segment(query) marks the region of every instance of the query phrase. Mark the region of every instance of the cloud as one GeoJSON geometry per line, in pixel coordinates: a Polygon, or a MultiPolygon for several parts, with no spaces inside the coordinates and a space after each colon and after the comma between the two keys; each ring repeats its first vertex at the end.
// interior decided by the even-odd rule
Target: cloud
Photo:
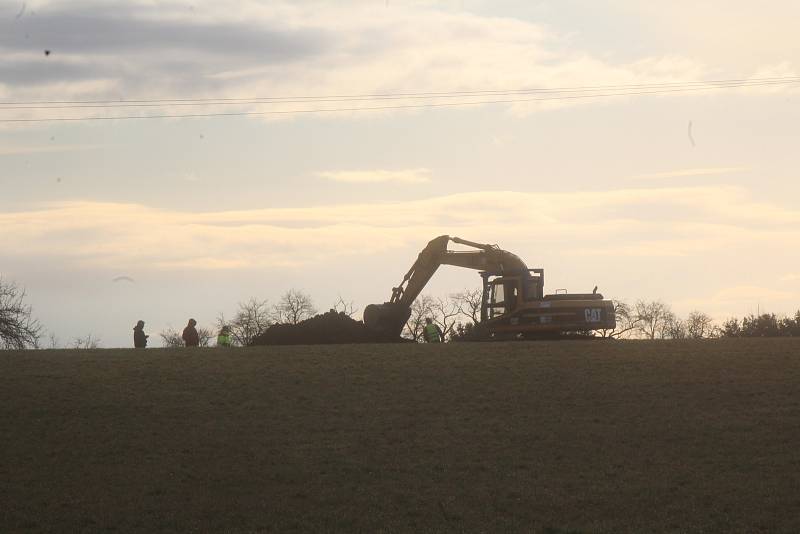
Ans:
{"type": "Polygon", "coordinates": [[[367,183],[381,183],[392,182],[404,184],[418,184],[430,182],[430,172],[428,169],[420,168],[418,169],[411,169],[394,171],[386,170],[358,171],[338,171],[320,172],[316,175],[326,179],[337,182],[364,184],[367,183]]]}
{"type": "Polygon", "coordinates": [[[747,171],[749,169],[742,167],[715,167],[713,168],[701,168],[685,169],[640,175],[635,177],[635,179],[644,180],[654,180],[672,178],[680,178],[704,176],[723,175],[747,171]]]}
{"type": "Polygon", "coordinates": [[[523,193],[511,191],[472,192],[405,202],[210,212],[189,212],[151,208],[137,204],[90,202],[60,202],[25,211],[0,214],[0,224],[4,229],[0,244],[6,255],[68,265],[121,269],[226,269],[289,266],[335,261],[341,257],[378,255],[407,246],[417,246],[423,239],[446,233],[484,242],[520,243],[538,255],[539,250],[558,251],[559,255],[583,258],[611,257],[616,263],[633,258],[648,259],[688,256],[710,259],[732,254],[753,255],[755,251],[774,250],[775,261],[794,262],[800,246],[800,211],[754,202],[746,190],[729,186],[673,188],[627,189],[599,192],[557,193],[523,193]]]}
{"type": "Polygon", "coordinates": [[[776,290],[759,286],[745,285],[726,288],[716,293],[711,300],[725,302],[747,300],[760,300],[764,301],[769,300],[773,301],[778,300],[789,300],[795,298],[795,293],[780,290],[776,290]]]}
{"type": "Polygon", "coordinates": [[[84,145],[42,145],[20,146],[14,146],[0,147],[0,156],[10,156],[36,154],[49,153],[57,153],[79,151],[95,150],[104,148],[107,145],[91,144],[84,145]]]}
{"type": "Polygon", "coordinates": [[[755,314],[760,312],[773,313],[782,311],[793,314],[797,302],[800,297],[800,293],[758,285],[737,285],[723,288],[710,294],[698,295],[691,298],[679,300],[673,303],[675,310],[680,314],[684,315],[694,310],[702,310],[709,314],[719,323],[733,316],[739,317],[749,314],[755,314]]]}
{"type": "MultiPolygon", "coordinates": [[[[5,100],[44,100],[109,99],[223,98],[407,93],[609,84],[649,83],[703,78],[707,71],[701,63],[685,57],[656,56],[625,63],[614,62],[587,50],[572,50],[562,36],[541,25],[521,20],[440,9],[433,3],[410,3],[388,9],[381,3],[268,2],[242,1],[232,10],[225,3],[197,0],[191,9],[183,2],[132,1],[111,3],[78,1],[40,3],[37,14],[8,25],[8,31],[0,31],[0,93],[5,100]],[[54,52],[46,58],[39,49],[46,46],[54,52]],[[42,43],[32,50],[31,42],[42,43]]],[[[145,107],[149,112],[267,110],[351,107],[365,104],[357,101],[309,104],[302,100],[288,104],[266,104],[145,107]]],[[[53,110],[16,110],[14,117],[74,116],[145,113],[141,108],[106,109],[72,108],[53,110]]],[[[516,103],[508,107],[516,114],[574,104],[578,101],[516,103]]],[[[379,101],[378,105],[420,103],[413,99],[379,101]]],[[[459,99],[427,98],[426,102],[460,101],[459,99]]]]}
{"type": "Polygon", "coordinates": [[[750,2],[732,2],[728,0],[708,0],[701,3],[674,2],[660,5],[636,0],[615,0],[614,7],[621,13],[632,15],[631,23],[646,23],[647,30],[652,37],[669,45],[670,50],[703,58],[709,63],[721,68],[742,69],[760,69],[785,73],[796,69],[775,67],[776,63],[795,61],[799,50],[795,22],[800,16],[800,4],[793,0],[772,0],[769,10],[750,2]]]}

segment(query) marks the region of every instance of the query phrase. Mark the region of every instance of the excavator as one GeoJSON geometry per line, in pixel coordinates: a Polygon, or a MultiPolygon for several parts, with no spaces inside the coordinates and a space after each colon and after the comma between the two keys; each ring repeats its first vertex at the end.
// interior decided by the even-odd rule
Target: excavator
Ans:
{"type": "Polygon", "coordinates": [[[530,269],[517,255],[501,249],[496,245],[478,243],[456,237],[442,235],[430,241],[420,254],[399,285],[393,288],[390,300],[382,304],[371,304],[365,308],[363,318],[366,326],[387,336],[398,337],[411,314],[411,305],[441,265],[450,265],[479,271],[483,285],[480,320],[475,329],[477,339],[488,340],[534,339],[559,336],[571,332],[584,332],[603,329],[613,329],[616,323],[613,303],[598,293],[596,286],[590,294],[544,294],[544,269],[530,269]],[[470,247],[476,250],[456,251],[447,249],[450,242],[470,247]]]}

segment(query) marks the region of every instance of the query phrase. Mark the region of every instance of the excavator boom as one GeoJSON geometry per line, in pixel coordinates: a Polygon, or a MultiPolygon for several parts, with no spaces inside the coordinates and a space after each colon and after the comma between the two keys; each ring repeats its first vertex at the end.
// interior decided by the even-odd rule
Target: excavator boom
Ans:
{"type": "Polygon", "coordinates": [[[426,247],[419,253],[418,257],[398,286],[393,288],[390,301],[381,305],[377,304],[368,305],[364,312],[364,321],[367,326],[391,335],[399,335],[411,312],[410,306],[419,295],[441,265],[450,265],[498,274],[509,272],[527,272],[527,266],[519,257],[494,245],[478,243],[446,235],[442,235],[430,241],[426,247]],[[452,251],[447,249],[450,241],[477,249],[473,251],[452,251]]]}
{"type": "Polygon", "coordinates": [[[420,253],[417,259],[402,280],[398,287],[393,288],[393,292],[390,302],[406,306],[410,306],[419,295],[432,277],[440,265],[449,265],[501,274],[510,271],[520,271],[527,270],[525,263],[514,254],[500,249],[495,245],[482,244],[444,235],[431,240],[428,244],[420,253]],[[479,249],[476,251],[451,251],[447,249],[449,241],[479,249]]]}

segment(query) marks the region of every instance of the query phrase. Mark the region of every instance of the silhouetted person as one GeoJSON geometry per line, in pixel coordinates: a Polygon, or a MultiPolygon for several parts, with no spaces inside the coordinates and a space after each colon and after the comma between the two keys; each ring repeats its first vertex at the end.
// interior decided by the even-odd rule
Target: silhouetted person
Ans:
{"type": "Polygon", "coordinates": [[[134,328],[134,348],[146,348],[147,340],[149,336],[145,334],[143,330],[145,322],[141,320],[139,320],[134,328]]]}
{"type": "Polygon", "coordinates": [[[199,336],[195,326],[197,323],[193,318],[189,320],[188,325],[184,329],[182,334],[182,338],[185,343],[185,347],[195,347],[199,346],[199,336]]]}
{"type": "Polygon", "coordinates": [[[220,331],[217,338],[217,347],[230,347],[231,345],[230,328],[227,326],[223,326],[220,331]]]}
{"type": "Polygon", "coordinates": [[[432,319],[429,316],[426,320],[426,324],[423,330],[424,338],[427,343],[439,343],[443,341],[443,334],[439,326],[433,323],[432,319]]]}

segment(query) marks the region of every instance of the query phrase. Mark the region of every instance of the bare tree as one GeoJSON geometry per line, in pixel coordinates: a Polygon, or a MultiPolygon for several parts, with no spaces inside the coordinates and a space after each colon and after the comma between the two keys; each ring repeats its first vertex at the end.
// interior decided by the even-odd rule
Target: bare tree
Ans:
{"type": "Polygon", "coordinates": [[[184,346],[184,342],[180,333],[179,333],[174,329],[170,327],[159,333],[163,347],[170,348],[178,348],[184,346]]]}
{"type": "Polygon", "coordinates": [[[688,336],[687,327],[687,323],[679,318],[673,312],[668,312],[665,317],[662,327],[659,334],[661,339],[686,339],[688,336]]]}
{"type": "Polygon", "coordinates": [[[52,332],[48,332],[47,337],[47,348],[52,349],[56,349],[60,348],[61,343],[58,337],[52,332]]]}
{"type": "MultiPolygon", "coordinates": [[[[168,348],[175,348],[184,347],[185,343],[182,337],[182,334],[170,327],[169,327],[158,334],[162,342],[162,346],[168,348]]],[[[198,347],[208,347],[214,336],[211,329],[207,328],[197,328],[199,343],[198,347]]]]}
{"type": "Polygon", "coordinates": [[[465,289],[462,291],[451,295],[451,299],[457,304],[459,313],[474,324],[479,324],[481,317],[481,313],[483,294],[482,289],[465,289]]]}
{"type": "Polygon", "coordinates": [[[292,324],[297,324],[315,315],[317,311],[310,296],[302,291],[294,289],[291,289],[285,293],[274,307],[274,311],[276,322],[292,324]]]}
{"type": "Polygon", "coordinates": [[[640,300],[635,303],[634,313],[637,323],[636,329],[646,338],[651,339],[655,339],[659,336],[663,337],[665,333],[665,328],[673,315],[667,304],[660,301],[653,301],[649,302],[640,300]]]}
{"type": "Polygon", "coordinates": [[[425,324],[425,318],[433,316],[433,298],[428,295],[421,295],[411,304],[411,314],[403,330],[403,334],[407,339],[411,339],[415,342],[420,342],[423,337],[423,331],[425,324]]]}
{"type": "Polygon", "coordinates": [[[730,318],[724,322],[720,330],[720,337],[741,337],[742,334],[741,329],[741,324],[737,318],[730,318]]]}
{"type": "Polygon", "coordinates": [[[352,318],[354,314],[358,311],[355,306],[353,301],[348,302],[343,299],[340,294],[337,301],[333,304],[332,310],[338,313],[343,313],[348,316],[352,318]]]}
{"type": "Polygon", "coordinates": [[[80,349],[84,350],[89,349],[96,349],[100,347],[101,340],[90,333],[83,337],[78,337],[74,338],[72,346],[75,349],[80,349]]]}
{"type": "Polygon", "coordinates": [[[267,300],[259,300],[255,298],[251,298],[247,302],[239,303],[239,307],[232,321],[227,321],[224,315],[220,314],[217,319],[217,326],[220,330],[223,326],[229,326],[232,344],[236,346],[246,346],[250,344],[254,338],[261,334],[274,323],[274,318],[267,300]]]}
{"type": "Polygon", "coordinates": [[[13,283],[5,281],[0,277],[0,349],[15,349],[36,348],[42,333],[42,327],[32,315],[32,307],[25,304],[25,291],[13,283]]]}
{"type": "Polygon", "coordinates": [[[443,341],[449,340],[455,333],[455,327],[460,311],[459,305],[458,301],[453,298],[445,298],[439,297],[433,301],[431,308],[433,312],[433,321],[441,328],[443,335],[443,341]]]}
{"type": "Polygon", "coordinates": [[[615,329],[605,329],[598,331],[599,337],[610,338],[621,338],[629,336],[638,329],[639,320],[631,306],[624,302],[613,300],[616,325],[615,329]]]}
{"type": "Polygon", "coordinates": [[[687,336],[692,339],[699,339],[711,337],[716,337],[716,330],[711,317],[704,313],[695,310],[690,313],[686,320],[687,336]]]}
{"type": "Polygon", "coordinates": [[[203,327],[197,329],[199,341],[199,347],[207,347],[210,345],[210,341],[215,337],[211,329],[203,327]]]}

